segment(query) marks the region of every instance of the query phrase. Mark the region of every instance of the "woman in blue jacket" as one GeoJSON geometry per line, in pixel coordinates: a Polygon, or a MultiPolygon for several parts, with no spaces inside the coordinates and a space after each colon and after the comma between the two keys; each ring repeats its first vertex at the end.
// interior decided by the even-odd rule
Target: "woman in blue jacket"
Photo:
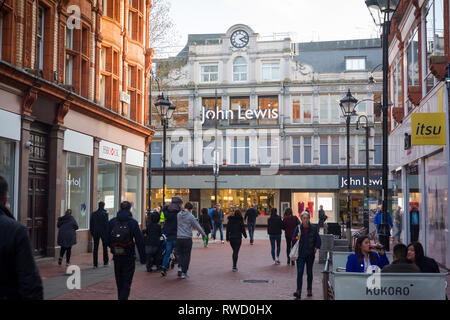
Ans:
{"type": "Polygon", "coordinates": [[[346,272],[366,272],[371,270],[370,266],[371,267],[376,266],[381,269],[385,266],[389,264],[389,262],[384,251],[380,248],[376,248],[375,252],[370,246],[370,241],[368,236],[363,236],[357,239],[355,247],[355,253],[349,255],[346,266],[346,272]]]}

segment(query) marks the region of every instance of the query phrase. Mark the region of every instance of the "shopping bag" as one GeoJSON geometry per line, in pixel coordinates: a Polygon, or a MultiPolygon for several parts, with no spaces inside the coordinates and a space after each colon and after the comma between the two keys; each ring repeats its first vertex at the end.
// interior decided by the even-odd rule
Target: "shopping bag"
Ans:
{"type": "Polygon", "coordinates": [[[299,247],[299,241],[300,243],[299,239],[293,246],[290,252],[289,256],[291,261],[294,261],[298,259],[299,247]]]}

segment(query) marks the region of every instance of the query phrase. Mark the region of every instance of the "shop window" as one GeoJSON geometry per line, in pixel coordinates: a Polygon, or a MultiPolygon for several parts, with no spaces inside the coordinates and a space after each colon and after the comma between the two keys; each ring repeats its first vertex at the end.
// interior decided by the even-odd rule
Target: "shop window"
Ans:
{"type": "MultiPolygon", "coordinates": [[[[206,108],[205,109],[205,112],[209,110],[216,112],[216,107],[218,107],[220,111],[222,108],[222,99],[218,97],[203,97],[202,100],[202,107],[206,108]]],[[[204,127],[208,127],[216,125],[216,119],[206,119],[203,125],[204,127]]]]}
{"type": "Polygon", "coordinates": [[[242,81],[247,81],[247,77],[248,67],[246,60],[242,57],[239,57],[234,60],[233,67],[233,81],[237,82],[242,81]]]}
{"type": "Polygon", "coordinates": [[[234,119],[230,120],[230,124],[248,124],[251,122],[248,120],[242,120],[238,119],[241,118],[246,119],[245,114],[246,110],[250,109],[250,98],[248,97],[231,97],[230,99],[230,103],[231,109],[233,113],[233,118],[234,119]],[[239,111],[240,109],[240,113],[239,115],[239,111]]]}
{"type": "Polygon", "coordinates": [[[89,229],[90,199],[90,168],[91,158],[87,156],[84,156],[68,152],[67,157],[66,200],[66,209],[71,209],[73,217],[74,217],[78,224],[80,229],[89,229]]]}
{"type": "Polygon", "coordinates": [[[249,138],[247,137],[233,137],[232,139],[231,154],[231,160],[232,164],[237,165],[248,165],[249,163],[249,138]]]}
{"type": "Polygon", "coordinates": [[[278,62],[263,62],[262,65],[262,81],[280,81],[280,63],[278,62]]]}
{"type": "Polygon", "coordinates": [[[374,139],[374,151],[375,149],[374,158],[374,164],[382,164],[382,137],[380,136],[376,136],[374,139]]]}
{"type": "Polygon", "coordinates": [[[349,57],[347,58],[346,59],[346,71],[362,71],[366,70],[366,58],[364,57],[349,57]]]}
{"type": "Polygon", "coordinates": [[[15,157],[15,142],[8,140],[0,138],[0,175],[5,179],[8,184],[8,197],[7,204],[10,208],[13,213],[15,212],[14,202],[15,202],[15,167],[16,160],[15,157]]]}
{"type": "Polygon", "coordinates": [[[219,79],[218,74],[219,76],[218,69],[218,64],[215,64],[211,65],[202,65],[201,68],[201,82],[207,83],[210,82],[218,82],[219,79]]]}
{"type": "Polygon", "coordinates": [[[307,209],[309,210],[311,218],[311,223],[318,223],[318,212],[322,204],[325,213],[329,219],[326,221],[330,223],[338,221],[336,212],[337,202],[337,198],[336,194],[332,193],[322,193],[300,192],[292,192],[292,208],[294,215],[299,216],[307,209]]]}
{"type": "Polygon", "coordinates": [[[293,116],[293,123],[311,123],[312,121],[312,96],[295,96],[292,98],[293,116]]]}
{"type": "Polygon", "coordinates": [[[131,211],[133,218],[137,220],[140,225],[142,221],[142,186],[142,168],[135,167],[131,166],[125,166],[125,199],[130,202],[132,206],[131,211]]]}
{"type": "Polygon", "coordinates": [[[162,142],[160,141],[152,141],[151,144],[151,167],[154,168],[162,168],[163,164],[162,163],[163,150],[162,149],[162,142]]]}
{"type": "Polygon", "coordinates": [[[268,164],[272,165],[275,164],[279,164],[279,137],[264,136],[260,136],[258,143],[258,155],[260,164],[268,164]]]}
{"type": "Polygon", "coordinates": [[[444,47],[444,0],[429,0],[425,8],[426,16],[425,21],[426,25],[425,29],[426,35],[425,34],[426,44],[426,61],[426,75],[424,78],[425,85],[427,93],[438,83],[438,81],[431,72],[430,67],[430,60],[431,56],[445,56],[444,47]]]}
{"type": "Polygon", "coordinates": [[[189,163],[190,159],[190,144],[188,140],[188,138],[180,137],[180,138],[172,140],[171,141],[171,166],[174,167],[187,167],[189,163]]]}
{"type": "Polygon", "coordinates": [[[279,107],[278,96],[259,96],[258,99],[258,105],[260,113],[259,124],[276,124],[278,123],[278,119],[268,119],[274,117],[276,112],[277,115],[279,111],[279,107]]]}
{"type": "Polygon", "coordinates": [[[98,160],[98,191],[97,202],[101,201],[105,201],[105,209],[108,213],[110,219],[116,216],[117,211],[118,213],[119,197],[119,164],[114,163],[102,160],[98,160]]]}
{"type": "Polygon", "coordinates": [[[221,137],[218,138],[217,143],[217,148],[216,145],[216,138],[214,137],[208,137],[203,139],[203,164],[208,165],[213,165],[216,163],[220,165],[221,164],[222,154],[222,141],[221,137]]]}

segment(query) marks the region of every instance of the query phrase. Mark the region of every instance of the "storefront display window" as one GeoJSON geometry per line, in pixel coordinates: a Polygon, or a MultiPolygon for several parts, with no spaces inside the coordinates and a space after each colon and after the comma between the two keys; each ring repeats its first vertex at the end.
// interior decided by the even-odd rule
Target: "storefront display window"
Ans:
{"type": "Polygon", "coordinates": [[[142,220],[142,207],[141,203],[142,193],[142,169],[137,167],[126,166],[125,171],[125,196],[126,200],[132,204],[132,208],[131,211],[133,216],[138,222],[140,224],[142,220]]]}
{"type": "Polygon", "coordinates": [[[15,173],[15,142],[8,140],[0,138],[0,176],[4,177],[8,184],[8,200],[7,204],[10,208],[10,209],[13,214],[15,209],[14,206],[15,193],[14,195],[15,185],[14,181],[15,173]]]}
{"type": "MultiPolygon", "coordinates": [[[[189,189],[167,189],[166,192],[165,199],[166,203],[170,203],[172,199],[172,197],[176,196],[181,198],[183,200],[183,204],[189,201],[189,196],[190,192],[189,189]]],[[[152,189],[151,198],[151,208],[154,209],[159,206],[163,206],[163,189],[152,189]]]]}
{"type": "Polygon", "coordinates": [[[321,204],[328,218],[327,222],[333,223],[337,222],[336,207],[336,193],[318,193],[300,192],[292,193],[292,208],[294,215],[299,216],[308,209],[310,213],[312,223],[318,223],[318,214],[321,204]]]}
{"type": "Polygon", "coordinates": [[[423,241],[423,237],[424,233],[422,216],[423,212],[421,210],[421,196],[419,188],[419,166],[417,163],[411,165],[407,167],[407,182],[409,198],[409,208],[406,208],[404,211],[410,213],[415,206],[419,212],[419,230],[418,241],[423,241]]]}
{"type": "Polygon", "coordinates": [[[80,229],[88,229],[89,220],[90,204],[90,157],[68,152],[67,155],[67,169],[66,192],[66,209],[71,209],[73,217],[74,217],[78,224],[80,229]]]}
{"type": "Polygon", "coordinates": [[[105,201],[105,209],[108,212],[110,219],[114,217],[118,211],[119,199],[119,164],[114,163],[102,160],[99,160],[98,165],[98,183],[97,202],[101,201],[105,201]]]}

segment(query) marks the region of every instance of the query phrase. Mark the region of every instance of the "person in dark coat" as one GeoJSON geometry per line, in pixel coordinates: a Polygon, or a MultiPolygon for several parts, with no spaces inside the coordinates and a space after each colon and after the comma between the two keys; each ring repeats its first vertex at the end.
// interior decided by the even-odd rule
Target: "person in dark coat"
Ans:
{"type": "Polygon", "coordinates": [[[271,253],[273,261],[273,264],[280,264],[279,256],[281,249],[280,247],[281,243],[281,238],[283,223],[281,217],[277,215],[277,209],[272,207],[271,211],[271,215],[268,221],[268,232],[270,240],[271,246],[271,253]],[[276,248],[276,257],[275,254],[275,246],[276,248]]]}
{"type": "Polygon", "coordinates": [[[418,242],[414,242],[409,244],[407,248],[407,259],[419,267],[420,271],[423,273],[440,273],[439,267],[437,263],[434,259],[425,256],[423,246],[418,242]]]}
{"type": "Polygon", "coordinates": [[[328,218],[328,217],[323,209],[323,205],[320,205],[319,214],[319,229],[324,228],[324,224],[325,222],[328,218]]]}
{"type": "Polygon", "coordinates": [[[161,271],[161,266],[162,262],[161,255],[161,239],[162,231],[160,223],[160,216],[157,211],[152,211],[148,213],[146,221],[146,229],[143,231],[147,263],[146,268],[148,273],[152,273],[152,266],[155,265],[157,266],[157,271],[161,271]]]}
{"type": "Polygon", "coordinates": [[[413,206],[411,211],[410,212],[410,233],[411,241],[412,243],[417,242],[419,238],[420,224],[420,218],[419,211],[417,206],[413,206]]]}
{"type": "Polygon", "coordinates": [[[293,235],[293,245],[299,240],[299,252],[297,262],[297,291],[293,294],[297,299],[301,299],[302,281],[305,264],[307,268],[307,296],[312,296],[313,267],[316,252],[321,246],[321,239],[318,230],[318,228],[310,223],[310,214],[305,211],[301,215],[301,223],[296,228],[293,235]]]}
{"type": "Polygon", "coordinates": [[[77,242],[76,230],[79,228],[77,223],[75,219],[72,215],[72,209],[67,209],[64,216],[58,218],[57,227],[59,228],[57,244],[61,247],[59,261],[58,259],[58,264],[61,265],[63,259],[65,253],[66,255],[66,265],[69,266],[70,264],[71,252],[72,246],[74,246],[77,242]]]}
{"type": "Polygon", "coordinates": [[[218,229],[220,232],[221,242],[224,243],[223,235],[223,231],[224,213],[222,209],[221,211],[221,207],[220,203],[217,203],[215,208],[212,213],[212,218],[214,222],[214,227],[212,235],[213,239],[216,240],[216,235],[218,229]]]}
{"type": "Polygon", "coordinates": [[[163,259],[161,275],[165,276],[167,275],[168,265],[169,259],[172,252],[176,247],[177,233],[177,214],[181,211],[183,203],[182,199],[175,196],[172,200],[169,206],[164,207],[163,211],[165,216],[165,220],[164,225],[162,232],[166,237],[166,251],[163,259]]]}
{"type": "Polygon", "coordinates": [[[7,207],[8,195],[8,185],[5,179],[0,176],[0,300],[43,300],[43,286],[41,278],[33,256],[29,235],[26,227],[15,219],[7,207]]]}
{"type": "Polygon", "coordinates": [[[396,244],[393,249],[393,260],[392,264],[386,266],[380,271],[383,273],[419,273],[421,272],[418,266],[410,262],[407,258],[407,249],[406,245],[402,244],[396,244]]]}
{"type": "Polygon", "coordinates": [[[107,242],[113,255],[115,278],[118,291],[118,300],[128,300],[130,292],[135,269],[136,253],[135,248],[137,247],[139,254],[141,264],[146,264],[146,260],[144,240],[137,221],[132,216],[131,211],[131,203],[127,201],[123,201],[120,206],[121,210],[117,213],[117,217],[109,221],[107,231],[107,242]],[[123,243],[116,240],[119,235],[119,231],[122,239],[122,235],[125,238],[123,243]]]}
{"type": "Polygon", "coordinates": [[[245,228],[244,222],[241,211],[238,208],[233,214],[233,215],[228,218],[226,232],[226,241],[230,243],[233,251],[232,258],[233,262],[233,266],[232,271],[236,272],[238,271],[237,267],[237,263],[239,251],[242,243],[242,236],[247,239],[247,234],[245,228]]]}
{"type": "Polygon", "coordinates": [[[92,213],[90,221],[90,232],[93,238],[94,243],[93,250],[93,264],[94,268],[98,268],[98,249],[100,240],[101,238],[103,250],[103,261],[105,266],[107,266],[109,262],[108,249],[107,245],[106,240],[107,227],[109,219],[107,211],[105,209],[105,204],[102,200],[98,205],[98,210],[92,213]]]}
{"type": "Polygon", "coordinates": [[[253,245],[254,241],[254,233],[256,225],[256,220],[259,214],[256,208],[255,209],[255,204],[252,204],[250,208],[246,211],[244,218],[244,222],[246,222],[250,239],[250,244],[253,245]]]}
{"type": "Polygon", "coordinates": [[[298,217],[293,215],[293,212],[291,208],[286,208],[285,211],[283,221],[283,229],[285,232],[286,245],[287,259],[287,263],[288,265],[292,264],[293,267],[295,265],[295,261],[290,261],[290,253],[292,246],[292,241],[294,232],[298,224],[300,224],[298,217]]]}
{"type": "Polygon", "coordinates": [[[212,228],[212,220],[208,212],[208,208],[204,208],[201,210],[201,214],[199,220],[200,225],[204,231],[206,235],[206,237],[204,237],[202,236],[204,244],[204,247],[208,247],[209,237],[210,232],[211,234],[212,228]]]}

